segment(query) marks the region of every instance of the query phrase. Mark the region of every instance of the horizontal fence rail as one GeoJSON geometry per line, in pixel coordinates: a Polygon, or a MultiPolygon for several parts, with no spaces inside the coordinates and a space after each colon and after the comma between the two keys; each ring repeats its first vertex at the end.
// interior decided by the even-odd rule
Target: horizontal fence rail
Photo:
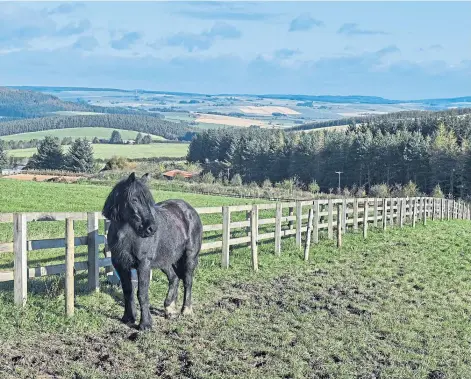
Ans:
{"type": "MultiPolygon", "coordinates": [[[[295,236],[297,248],[304,251],[304,259],[308,261],[310,245],[319,243],[319,232],[324,232],[327,238],[333,240],[335,234],[338,248],[342,243],[342,235],[348,231],[361,232],[366,239],[369,227],[385,229],[395,225],[402,228],[407,222],[414,227],[419,220],[425,225],[428,220],[471,219],[471,211],[469,205],[458,201],[426,197],[412,198],[349,198],[306,200],[278,203],[196,208],[203,219],[207,215],[218,215],[221,219],[220,223],[212,224],[203,223],[204,238],[201,250],[206,254],[221,253],[221,264],[225,269],[230,266],[230,248],[237,245],[250,245],[252,269],[258,270],[258,244],[263,241],[274,240],[274,255],[281,255],[281,240],[286,237],[295,236]]],[[[99,269],[104,267],[109,280],[115,283],[119,282],[112,266],[110,253],[106,241],[106,236],[110,221],[105,220],[104,235],[99,234],[99,221],[104,219],[100,213],[57,213],[36,212],[32,213],[0,213],[0,223],[11,223],[13,230],[13,241],[0,243],[0,254],[14,253],[14,269],[10,271],[0,271],[0,282],[14,281],[14,300],[17,305],[25,305],[27,298],[27,280],[50,275],[66,274],[66,309],[69,316],[73,314],[71,304],[73,293],[73,275],[79,271],[87,271],[89,291],[99,291],[99,269]],[[29,222],[66,221],[65,238],[27,240],[29,222]],[[28,252],[44,249],[65,249],[65,263],[40,267],[28,267],[28,252]],[[74,251],[77,246],[87,246],[87,261],[74,262],[74,251]],[[87,221],[87,236],[75,236],[74,225],[76,221],[87,221]],[[104,257],[100,257],[100,251],[104,252],[104,257]]]]}

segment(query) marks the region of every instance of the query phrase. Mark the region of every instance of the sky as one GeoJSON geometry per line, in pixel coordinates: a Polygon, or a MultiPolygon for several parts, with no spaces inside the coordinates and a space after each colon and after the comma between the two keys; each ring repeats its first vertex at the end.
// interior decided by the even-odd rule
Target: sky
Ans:
{"type": "Polygon", "coordinates": [[[21,85],[103,87],[203,93],[345,95],[380,96],[391,99],[414,99],[471,96],[471,2],[239,2],[195,2],[10,2],[0,2],[0,85],[21,85]]]}

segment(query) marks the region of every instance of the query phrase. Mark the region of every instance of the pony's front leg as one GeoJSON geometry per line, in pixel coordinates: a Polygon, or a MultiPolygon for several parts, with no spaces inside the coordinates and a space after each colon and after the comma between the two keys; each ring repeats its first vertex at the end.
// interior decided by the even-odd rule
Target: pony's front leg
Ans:
{"type": "Polygon", "coordinates": [[[138,299],[140,304],[141,312],[141,317],[139,327],[140,330],[148,330],[152,328],[152,320],[150,312],[149,297],[148,290],[149,292],[150,272],[151,271],[150,262],[146,259],[140,263],[137,269],[138,279],[138,299]]]}
{"type": "Polygon", "coordinates": [[[136,313],[131,275],[131,269],[125,268],[118,264],[113,264],[120,278],[122,288],[123,292],[124,302],[125,311],[121,321],[127,324],[134,324],[136,320],[136,313]]]}

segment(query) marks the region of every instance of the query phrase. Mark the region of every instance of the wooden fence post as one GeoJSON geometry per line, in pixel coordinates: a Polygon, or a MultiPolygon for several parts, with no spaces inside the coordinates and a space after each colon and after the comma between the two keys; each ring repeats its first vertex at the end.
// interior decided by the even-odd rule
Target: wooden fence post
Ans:
{"type": "Polygon", "coordinates": [[[66,316],[69,317],[73,316],[74,312],[74,264],[75,244],[74,221],[70,218],[66,218],[66,258],[65,267],[66,271],[65,278],[65,304],[66,316]]]}
{"type": "Polygon", "coordinates": [[[281,253],[281,227],[282,221],[281,223],[282,215],[282,203],[277,203],[276,206],[275,228],[275,255],[280,255],[281,253]]]}
{"type": "Polygon", "coordinates": [[[342,201],[342,208],[341,206],[342,214],[342,218],[341,222],[342,226],[342,234],[345,234],[347,230],[347,202],[345,198],[342,201]]]}
{"type": "Polygon", "coordinates": [[[412,216],[413,202],[413,198],[407,198],[406,203],[406,210],[405,215],[406,213],[406,218],[405,223],[406,223],[410,222],[412,225],[412,216]]]}
{"type": "Polygon", "coordinates": [[[296,246],[300,249],[302,248],[301,244],[302,232],[302,204],[299,200],[296,203],[296,246]]]}
{"type": "Polygon", "coordinates": [[[369,203],[368,199],[365,199],[364,203],[363,222],[363,237],[366,238],[367,238],[368,221],[369,215],[369,203]]]}
{"type": "Polygon", "coordinates": [[[390,198],[390,208],[389,206],[390,212],[389,217],[390,225],[393,226],[394,224],[394,203],[393,198],[390,198]]]}
{"type": "Polygon", "coordinates": [[[445,199],[446,207],[446,216],[448,222],[450,219],[450,204],[449,199],[445,199]]]}
{"type": "Polygon", "coordinates": [[[355,197],[353,200],[353,229],[354,231],[358,231],[358,198],[355,197]]]}
{"type": "Polygon", "coordinates": [[[419,199],[417,206],[417,220],[422,220],[422,199],[420,196],[419,199]]]}
{"type": "Polygon", "coordinates": [[[424,227],[427,223],[427,219],[428,213],[427,215],[428,207],[428,198],[424,198],[424,205],[423,222],[424,227]]]}
{"type": "Polygon", "coordinates": [[[417,219],[417,199],[415,196],[411,204],[412,208],[412,227],[415,228],[417,219]]]}
{"type": "Polygon", "coordinates": [[[398,222],[401,229],[403,227],[404,211],[404,199],[402,198],[400,198],[399,201],[397,208],[398,208],[398,218],[399,218],[398,222]]]}
{"type": "Polygon", "coordinates": [[[437,219],[441,221],[442,219],[443,221],[442,209],[443,211],[442,203],[442,199],[437,199],[438,204],[437,209],[437,219]]]}
{"type": "Polygon", "coordinates": [[[87,241],[88,247],[88,282],[89,290],[99,292],[99,254],[98,231],[98,215],[95,211],[87,214],[87,221],[88,237],[87,241]]]}
{"type": "Polygon", "coordinates": [[[455,200],[452,200],[452,209],[451,218],[454,219],[455,219],[455,210],[456,206],[455,204],[455,200]]]}
{"type": "MultiPolygon", "coordinates": [[[[288,224],[289,228],[289,230],[292,230],[294,226],[294,223],[291,219],[288,224]]],[[[289,207],[289,216],[293,216],[294,214],[294,207],[289,207]]]]}
{"type": "Polygon", "coordinates": [[[252,264],[252,266],[254,271],[258,271],[258,249],[257,245],[258,233],[258,205],[254,204],[252,208],[250,220],[251,226],[251,235],[250,233],[251,241],[252,264]]]}
{"type": "Polygon", "coordinates": [[[383,231],[386,230],[387,224],[387,199],[385,198],[383,198],[382,203],[382,227],[383,231]]]}
{"type": "Polygon", "coordinates": [[[329,199],[328,202],[328,239],[333,239],[333,203],[332,199],[329,199]]]}
{"type": "Polygon", "coordinates": [[[27,299],[27,280],[28,276],[27,263],[27,226],[26,215],[22,213],[15,213],[13,217],[14,225],[14,239],[13,243],[14,255],[14,303],[19,306],[25,306],[27,299]]]}
{"type": "Polygon", "coordinates": [[[250,225],[245,228],[246,230],[247,236],[250,236],[250,229],[251,231],[250,223],[251,211],[246,211],[246,220],[247,222],[248,220],[249,224],[250,225]]]}
{"type": "Polygon", "coordinates": [[[342,244],[342,226],[341,217],[342,211],[341,209],[342,207],[339,203],[337,206],[337,247],[340,248],[341,248],[342,244]]]}
{"type": "Polygon", "coordinates": [[[436,205],[436,199],[434,198],[432,198],[432,217],[431,217],[433,221],[436,220],[436,210],[437,212],[436,205]]]}
{"type": "Polygon", "coordinates": [[[319,242],[319,226],[318,228],[319,222],[319,202],[318,200],[314,200],[313,205],[313,215],[314,219],[313,220],[313,243],[318,244],[319,242]]]}
{"type": "Polygon", "coordinates": [[[375,197],[374,200],[374,205],[373,203],[374,208],[373,213],[374,217],[373,226],[376,227],[378,226],[378,198],[375,197]]]}
{"type": "Polygon", "coordinates": [[[230,211],[228,206],[223,206],[222,208],[223,224],[222,229],[223,227],[222,234],[222,258],[221,265],[224,269],[229,267],[229,261],[230,239],[230,211]]]}
{"type": "Polygon", "coordinates": [[[307,261],[309,260],[309,253],[311,237],[312,228],[313,214],[313,209],[311,208],[309,209],[308,218],[307,230],[306,241],[304,251],[304,260],[307,261]]]}

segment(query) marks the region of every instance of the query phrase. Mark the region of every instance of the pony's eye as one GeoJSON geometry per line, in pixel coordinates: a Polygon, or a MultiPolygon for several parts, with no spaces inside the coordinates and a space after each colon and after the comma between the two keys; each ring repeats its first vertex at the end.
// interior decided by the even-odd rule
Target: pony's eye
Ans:
{"type": "Polygon", "coordinates": [[[137,198],[133,198],[132,201],[133,203],[137,203],[138,202],[137,198]]]}

